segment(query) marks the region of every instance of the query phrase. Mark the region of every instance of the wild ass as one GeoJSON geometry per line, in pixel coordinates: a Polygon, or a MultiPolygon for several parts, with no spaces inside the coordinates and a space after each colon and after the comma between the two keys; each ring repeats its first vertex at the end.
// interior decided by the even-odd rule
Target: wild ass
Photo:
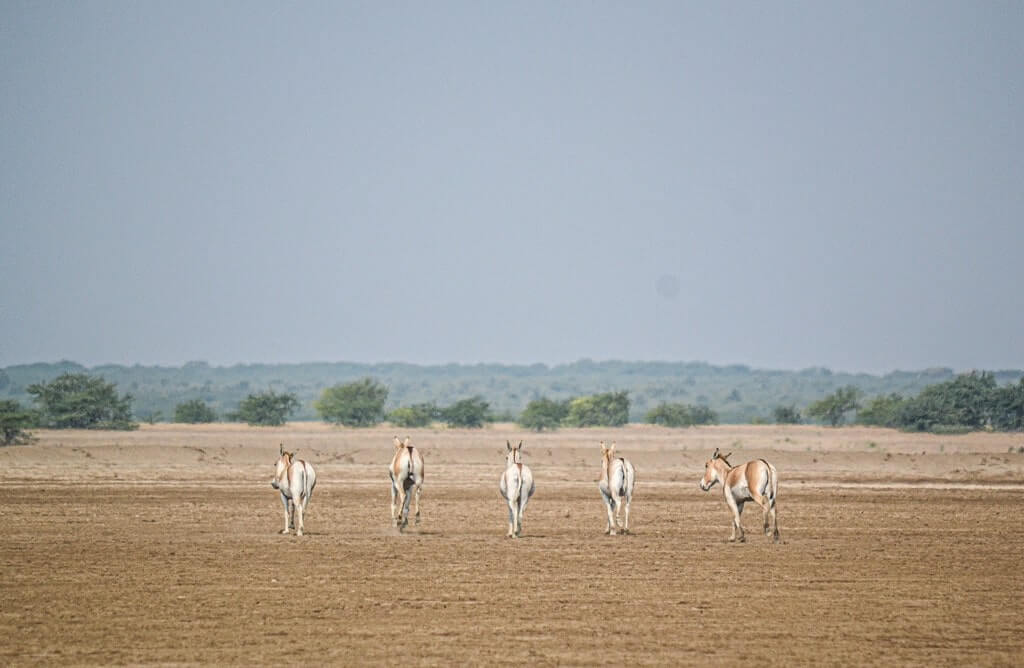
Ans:
{"type": "Polygon", "coordinates": [[[535,490],[535,486],[532,472],[528,466],[522,463],[521,454],[522,440],[515,448],[506,440],[507,449],[506,462],[506,469],[501,477],[499,488],[502,495],[506,500],[509,508],[509,525],[507,537],[514,538],[521,535],[523,515],[527,504],[535,490]]]}
{"type": "Polygon", "coordinates": [[[396,436],[394,440],[395,452],[389,468],[389,474],[391,481],[391,514],[394,525],[401,531],[407,526],[410,507],[410,500],[415,490],[415,523],[420,524],[420,497],[424,474],[424,463],[421,453],[410,442],[410,438],[406,437],[403,442],[396,436]]]}
{"type": "Polygon", "coordinates": [[[717,482],[722,483],[726,502],[733,514],[733,529],[730,541],[744,542],[744,532],[739,519],[746,501],[754,501],[763,509],[763,527],[765,534],[773,537],[774,542],[778,542],[780,536],[777,524],[776,503],[778,488],[778,477],[775,467],[763,459],[753,460],[736,467],[730,465],[727,458],[733,453],[722,455],[716,447],[711,459],[706,462],[705,472],[700,484],[701,490],[708,491],[717,482]]]}
{"type": "Polygon", "coordinates": [[[603,441],[599,443],[602,449],[602,469],[599,487],[608,515],[608,522],[605,533],[614,536],[617,528],[621,528],[623,535],[628,533],[630,505],[635,485],[635,470],[631,462],[624,458],[614,456],[615,442],[608,448],[603,441]],[[625,498],[625,515],[624,522],[620,527],[619,516],[625,498]]]}
{"type": "Polygon", "coordinates": [[[279,445],[279,458],[277,462],[275,475],[271,482],[272,487],[279,491],[284,508],[284,527],[281,533],[287,534],[290,528],[295,528],[297,536],[302,536],[304,527],[303,517],[316,483],[316,474],[311,464],[295,458],[295,452],[288,452],[283,449],[283,444],[279,445]]]}

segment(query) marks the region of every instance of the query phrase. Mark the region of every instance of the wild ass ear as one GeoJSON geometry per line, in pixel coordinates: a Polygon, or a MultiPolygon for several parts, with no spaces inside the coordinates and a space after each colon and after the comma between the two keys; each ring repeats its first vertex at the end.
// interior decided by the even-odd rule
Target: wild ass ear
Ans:
{"type": "Polygon", "coordinates": [[[608,448],[606,446],[604,441],[600,441],[599,443],[603,453],[607,452],[608,448]]]}
{"type": "Polygon", "coordinates": [[[720,457],[720,453],[719,448],[716,448],[712,456],[712,460],[717,459],[720,457]]]}
{"type": "Polygon", "coordinates": [[[408,436],[407,435],[402,444],[403,446],[408,447],[412,439],[408,436]]]}
{"type": "Polygon", "coordinates": [[[507,447],[507,451],[512,451],[513,449],[509,440],[507,440],[506,443],[507,447]]]}
{"type": "Polygon", "coordinates": [[[394,444],[395,448],[399,448],[402,447],[402,443],[396,435],[394,438],[394,444]]]}
{"type": "Polygon", "coordinates": [[[614,452],[614,451],[616,447],[616,443],[614,442],[610,445],[609,452],[614,452]]]}
{"type": "Polygon", "coordinates": [[[516,448],[517,450],[521,450],[523,446],[523,441],[520,441],[517,446],[516,448]]]}
{"type": "Polygon", "coordinates": [[[280,443],[279,446],[279,455],[284,455],[283,443],[280,443]]]}

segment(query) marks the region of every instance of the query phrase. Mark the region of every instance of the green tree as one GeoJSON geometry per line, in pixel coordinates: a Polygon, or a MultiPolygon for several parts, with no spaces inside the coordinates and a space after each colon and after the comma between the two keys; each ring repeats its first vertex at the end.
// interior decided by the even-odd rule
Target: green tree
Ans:
{"type": "Polygon", "coordinates": [[[377,381],[367,377],[350,383],[334,386],[323,390],[320,399],[314,402],[314,407],[323,419],[329,422],[354,427],[366,427],[376,425],[384,419],[384,407],[389,391],[387,387],[377,381]]]}
{"type": "Polygon", "coordinates": [[[650,410],[645,416],[645,422],[670,427],[687,427],[696,425],[717,424],[718,416],[713,410],[706,406],[681,403],[671,403],[665,402],[650,410]]]}
{"type": "Polygon", "coordinates": [[[801,414],[795,405],[783,406],[775,406],[773,411],[774,421],[777,424],[800,424],[802,420],[801,414]]]}
{"type": "Polygon", "coordinates": [[[688,427],[693,425],[693,421],[689,405],[682,403],[662,403],[648,411],[644,418],[646,423],[672,427],[688,427]]]}
{"type": "Polygon", "coordinates": [[[284,424],[289,416],[298,408],[299,403],[295,394],[291,393],[276,393],[271,390],[263,393],[250,394],[240,402],[238,411],[229,415],[229,419],[243,421],[252,426],[279,426],[284,424]]]}
{"type": "Polygon", "coordinates": [[[893,394],[876,396],[867,401],[865,405],[858,410],[856,418],[857,423],[869,426],[892,427],[898,427],[900,423],[900,411],[906,400],[898,392],[893,394]]]}
{"type": "Polygon", "coordinates": [[[440,412],[434,403],[420,403],[409,406],[399,407],[391,411],[387,416],[388,421],[397,426],[407,428],[420,428],[429,426],[436,419],[440,416],[440,412]]]}
{"type": "Polygon", "coordinates": [[[809,417],[821,419],[834,427],[843,423],[848,413],[855,410],[859,407],[860,390],[852,385],[837,389],[835,392],[811,404],[806,411],[809,417]]]}
{"type": "Polygon", "coordinates": [[[194,399],[178,404],[175,409],[175,422],[195,424],[204,423],[211,423],[217,421],[217,415],[213,408],[200,399],[194,399]]]}
{"type": "Polygon", "coordinates": [[[521,427],[535,431],[556,430],[567,416],[569,411],[569,401],[557,401],[542,397],[542,398],[530,401],[518,418],[518,423],[521,427]]]}
{"type": "Polygon", "coordinates": [[[1010,384],[995,391],[993,395],[993,409],[992,418],[993,426],[997,429],[1009,431],[1015,431],[1024,430],[1024,377],[1016,384],[1010,384]]]}
{"type": "Polygon", "coordinates": [[[449,427],[480,428],[489,418],[489,403],[479,396],[461,400],[445,408],[440,411],[441,417],[449,427]]]}
{"type": "Polygon", "coordinates": [[[693,425],[706,425],[717,424],[719,420],[718,414],[708,406],[700,405],[690,406],[690,414],[693,425]]]}
{"type": "Polygon", "coordinates": [[[969,429],[981,429],[993,421],[999,391],[993,375],[986,372],[980,373],[972,372],[960,375],[949,381],[927,386],[915,397],[904,402],[899,409],[898,420],[899,426],[905,429],[920,431],[934,431],[941,428],[958,427],[969,429]]]}
{"type": "Polygon", "coordinates": [[[3,445],[8,445],[26,443],[32,439],[31,434],[24,430],[34,424],[34,417],[32,413],[23,409],[19,402],[12,400],[0,400],[0,440],[3,445]]]}
{"type": "Polygon", "coordinates": [[[569,404],[569,410],[564,422],[569,427],[620,426],[626,424],[629,419],[629,407],[630,403],[627,391],[620,391],[592,395],[571,400],[569,404]]]}
{"type": "Polygon", "coordinates": [[[48,383],[35,383],[26,388],[27,393],[33,396],[39,410],[41,426],[52,428],[112,429],[125,430],[136,429],[139,425],[132,420],[132,398],[131,394],[117,395],[116,384],[106,382],[103,378],[81,373],[65,373],[48,383]]]}

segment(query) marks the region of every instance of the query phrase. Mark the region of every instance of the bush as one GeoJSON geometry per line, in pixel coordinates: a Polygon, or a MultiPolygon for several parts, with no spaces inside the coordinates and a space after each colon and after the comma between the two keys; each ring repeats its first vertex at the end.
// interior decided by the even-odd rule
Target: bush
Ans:
{"type": "Polygon", "coordinates": [[[107,429],[128,430],[136,429],[139,425],[132,420],[132,397],[129,393],[118,397],[115,384],[107,382],[101,378],[82,373],[64,373],[49,383],[37,383],[29,386],[26,390],[34,399],[39,409],[40,426],[55,428],[107,429]]]}
{"type": "Polygon", "coordinates": [[[329,422],[354,427],[366,427],[376,425],[384,419],[384,407],[389,391],[386,386],[370,378],[364,378],[354,382],[325,389],[322,393],[320,399],[314,402],[314,407],[324,420],[329,422]]]}
{"type": "Polygon", "coordinates": [[[387,420],[396,426],[407,428],[418,428],[430,426],[435,419],[439,416],[439,411],[433,403],[422,403],[409,406],[396,408],[387,415],[387,420]]]}
{"type": "Polygon", "coordinates": [[[809,417],[821,419],[834,427],[838,426],[844,422],[848,413],[855,410],[859,407],[860,390],[852,385],[840,388],[833,393],[810,405],[806,412],[809,417]]]}
{"type": "Polygon", "coordinates": [[[794,404],[789,406],[778,406],[773,410],[774,422],[777,424],[800,424],[802,420],[801,414],[794,404]]]}
{"type": "Polygon", "coordinates": [[[12,400],[0,400],[0,445],[23,444],[29,442],[32,438],[31,434],[25,430],[34,424],[34,415],[30,412],[23,409],[19,402],[12,400]]]}
{"type": "Polygon", "coordinates": [[[858,411],[856,418],[857,423],[868,426],[893,427],[899,427],[900,411],[906,400],[897,392],[886,396],[884,395],[873,397],[858,411]]]}
{"type": "Polygon", "coordinates": [[[938,428],[965,427],[969,430],[984,428],[993,419],[995,400],[1000,394],[992,373],[971,373],[958,376],[952,380],[925,387],[917,396],[900,405],[897,416],[897,423],[902,428],[914,431],[932,431],[938,428]]]}
{"type": "Polygon", "coordinates": [[[648,411],[644,418],[646,423],[670,427],[690,427],[693,423],[689,405],[679,403],[663,403],[648,411]]]}
{"type": "Polygon", "coordinates": [[[569,413],[569,401],[556,401],[545,398],[541,398],[528,403],[518,419],[518,424],[524,428],[539,432],[546,430],[556,430],[569,413]]]}
{"type": "Polygon", "coordinates": [[[1008,431],[1024,429],[1024,377],[1016,384],[1010,384],[994,392],[993,401],[992,421],[994,428],[1008,431]]]}
{"type": "Polygon", "coordinates": [[[574,427],[611,426],[620,426],[626,424],[629,419],[629,400],[627,391],[612,392],[577,398],[570,401],[567,415],[564,421],[567,426],[574,427]]]}
{"type": "Polygon", "coordinates": [[[671,427],[687,427],[697,425],[716,424],[719,416],[709,407],[701,405],[691,405],[680,403],[663,403],[647,412],[644,422],[671,427]]]}
{"type": "Polygon", "coordinates": [[[201,423],[211,423],[217,421],[217,414],[212,408],[200,399],[194,399],[178,404],[175,409],[175,422],[180,423],[198,424],[201,423]]]}
{"type": "Polygon", "coordinates": [[[250,394],[240,403],[238,411],[228,415],[229,419],[245,422],[251,426],[279,426],[284,424],[289,416],[298,408],[299,404],[295,394],[289,393],[278,394],[272,391],[262,393],[250,394]]]}
{"type": "Polygon", "coordinates": [[[480,428],[489,418],[489,403],[484,401],[482,397],[478,396],[461,400],[440,411],[440,415],[449,427],[480,428]]]}

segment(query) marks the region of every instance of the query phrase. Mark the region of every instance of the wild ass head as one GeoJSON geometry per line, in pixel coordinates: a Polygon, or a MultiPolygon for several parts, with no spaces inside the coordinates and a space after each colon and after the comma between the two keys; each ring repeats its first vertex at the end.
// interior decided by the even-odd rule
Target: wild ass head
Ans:
{"type": "Polygon", "coordinates": [[[507,449],[506,462],[508,467],[517,464],[522,464],[521,451],[524,442],[520,441],[518,445],[514,447],[511,445],[510,441],[506,440],[507,449]]]}
{"type": "Polygon", "coordinates": [[[605,445],[604,441],[600,441],[600,445],[602,450],[602,477],[607,478],[610,465],[613,459],[616,446],[615,442],[612,443],[610,447],[605,445]]]}
{"type": "Polygon", "coordinates": [[[704,475],[700,483],[700,488],[704,491],[710,490],[714,484],[723,480],[725,472],[731,467],[727,459],[732,453],[725,455],[720,454],[719,448],[716,448],[711,459],[707,460],[704,475]]]}
{"type": "Polygon", "coordinates": [[[278,489],[283,482],[287,482],[287,473],[293,459],[296,451],[292,452],[284,451],[283,443],[279,445],[279,458],[276,464],[276,469],[274,477],[271,482],[273,488],[278,489]]]}

